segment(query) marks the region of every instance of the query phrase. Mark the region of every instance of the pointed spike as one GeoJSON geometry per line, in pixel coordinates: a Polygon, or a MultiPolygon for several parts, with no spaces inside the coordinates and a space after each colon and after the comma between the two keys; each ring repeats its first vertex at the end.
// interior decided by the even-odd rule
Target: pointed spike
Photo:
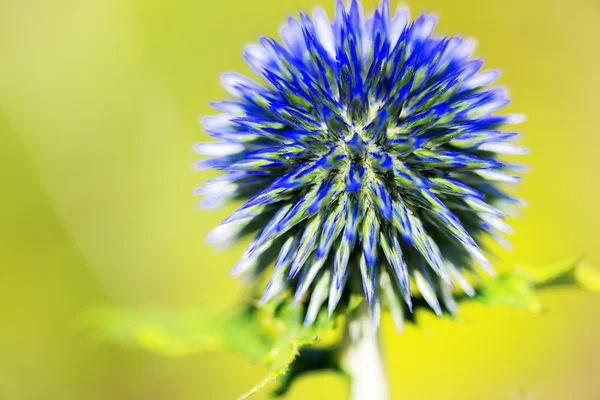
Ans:
{"type": "Polygon", "coordinates": [[[371,305],[373,300],[375,289],[375,284],[374,279],[376,275],[376,264],[367,264],[364,252],[361,256],[359,263],[359,267],[361,275],[363,288],[367,302],[371,305]]]}
{"type": "Polygon", "coordinates": [[[386,152],[381,152],[373,151],[369,153],[369,155],[373,161],[373,167],[383,171],[393,170],[394,166],[393,162],[393,158],[386,152]]]}
{"type": "Polygon", "coordinates": [[[365,256],[365,260],[368,265],[374,265],[377,261],[377,252],[379,237],[380,226],[379,221],[372,209],[370,209],[367,213],[364,221],[362,225],[362,235],[363,251],[365,256]]]}
{"type": "Polygon", "coordinates": [[[461,288],[469,297],[473,297],[475,295],[475,291],[464,275],[461,270],[459,270],[453,263],[447,263],[447,267],[452,278],[458,283],[461,288]]]}
{"type": "Polygon", "coordinates": [[[326,270],[320,278],[317,283],[313,291],[309,302],[305,319],[304,323],[308,325],[312,324],[316,319],[322,306],[327,299],[330,285],[331,283],[331,274],[329,270],[326,270]]]}
{"type": "Polygon", "coordinates": [[[289,198],[294,191],[304,186],[312,184],[316,167],[314,163],[305,163],[291,172],[273,181],[268,187],[249,199],[234,213],[241,212],[251,207],[259,205],[266,205],[274,203],[283,199],[289,198]]]}
{"type": "Polygon", "coordinates": [[[274,271],[278,273],[285,272],[292,262],[294,255],[297,251],[299,240],[299,234],[294,234],[296,235],[291,236],[284,242],[274,266],[274,271]]]}
{"type": "Polygon", "coordinates": [[[301,273],[294,296],[294,305],[297,305],[302,299],[317,275],[324,265],[326,260],[323,258],[317,258],[314,252],[311,259],[306,267],[301,269],[301,273]]]}
{"type": "Polygon", "coordinates": [[[388,230],[386,229],[381,231],[380,239],[381,247],[387,260],[394,272],[394,276],[402,289],[403,296],[407,304],[411,304],[411,293],[409,277],[408,267],[404,259],[401,247],[397,237],[388,230]]]}
{"type": "Polygon", "coordinates": [[[439,193],[452,195],[457,196],[468,196],[480,199],[483,199],[484,195],[458,180],[454,179],[449,176],[438,176],[427,179],[427,181],[430,186],[432,191],[439,193]]]}
{"type": "Polygon", "coordinates": [[[402,236],[405,242],[410,245],[414,245],[413,234],[413,230],[409,215],[410,212],[407,207],[403,199],[399,197],[394,201],[393,206],[393,215],[392,222],[394,226],[402,236]]]}
{"type": "Polygon", "coordinates": [[[259,215],[263,213],[263,211],[268,207],[265,205],[257,205],[243,209],[239,209],[234,212],[228,217],[223,220],[218,226],[224,226],[233,223],[245,220],[248,220],[259,215]]]}
{"type": "Polygon", "coordinates": [[[353,193],[361,189],[362,185],[362,181],[365,173],[365,168],[351,161],[346,177],[346,192],[353,193]]]}
{"type": "Polygon", "coordinates": [[[344,231],[335,255],[334,262],[334,277],[333,281],[339,286],[343,280],[347,277],[347,265],[356,240],[358,226],[360,221],[359,211],[360,207],[358,201],[353,199],[349,199],[346,205],[345,216],[345,224],[344,231]]]}
{"type": "Polygon", "coordinates": [[[330,319],[332,315],[340,300],[348,278],[348,274],[343,274],[340,283],[336,282],[335,274],[331,281],[330,286],[328,301],[328,316],[330,319]]]}
{"type": "Polygon", "coordinates": [[[450,285],[453,285],[447,273],[443,267],[442,257],[439,249],[436,244],[426,232],[421,221],[410,213],[409,218],[414,229],[413,232],[414,246],[428,263],[437,275],[450,285]]]}
{"type": "Polygon", "coordinates": [[[393,170],[394,174],[394,179],[396,183],[400,186],[412,189],[417,188],[422,188],[426,187],[426,183],[413,171],[405,164],[400,161],[396,160],[395,161],[393,170]]]}
{"type": "Polygon", "coordinates": [[[351,243],[343,235],[338,246],[336,250],[334,261],[334,271],[333,280],[336,285],[341,286],[341,282],[347,277],[347,269],[348,263],[352,249],[351,248],[351,243]]]}
{"type": "Polygon", "coordinates": [[[461,89],[469,90],[481,87],[484,87],[489,85],[496,81],[500,74],[500,70],[489,70],[477,74],[473,76],[464,82],[461,89]]]}
{"type": "Polygon", "coordinates": [[[335,40],[333,30],[330,22],[325,11],[321,8],[316,8],[313,13],[315,29],[318,40],[323,46],[329,56],[333,59],[335,59],[335,40]]]}
{"type": "Polygon", "coordinates": [[[422,262],[421,262],[418,268],[414,270],[415,282],[419,291],[425,300],[438,316],[442,316],[442,311],[438,300],[436,295],[435,286],[433,283],[422,262]]]}
{"type": "MultiPolygon", "coordinates": [[[[281,246],[279,253],[275,261],[273,273],[264,291],[260,301],[264,304],[281,295],[287,288],[287,272],[291,263],[297,247],[300,235],[299,233],[295,233],[286,239],[281,246]]],[[[264,252],[267,250],[272,250],[275,246],[274,242],[269,241],[264,244],[254,253],[247,259],[250,260],[259,260],[264,252]]]]}
{"type": "Polygon", "coordinates": [[[224,156],[228,156],[242,152],[245,148],[242,144],[238,143],[226,142],[202,142],[194,144],[194,151],[199,154],[207,156],[220,157],[224,156]]]}
{"type": "Polygon", "coordinates": [[[243,219],[225,225],[221,224],[211,230],[207,235],[205,239],[206,243],[222,249],[226,249],[239,239],[241,231],[249,224],[249,219],[243,219]]]}
{"type": "MultiPolygon", "coordinates": [[[[457,218],[455,214],[451,212],[441,200],[431,192],[422,189],[421,194],[426,203],[425,210],[434,218],[442,220],[442,223],[438,225],[450,234],[460,242],[467,251],[470,254],[477,260],[486,260],[486,258],[479,247],[471,236],[463,226],[461,221],[457,218]]],[[[499,224],[504,223],[498,219],[490,219],[490,222],[499,221],[499,224]]],[[[492,218],[496,218],[483,213],[482,218],[484,216],[492,218]]]]}
{"type": "Polygon", "coordinates": [[[505,218],[505,214],[501,211],[493,206],[478,198],[466,197],[465,202],[469,208],[473,210],[478,212],[479,214],[484,213],[497,217],[501,219],[505,218]]]}
{"type": "Polygon", "coordinates": [[[444,151],[434,150],[418,149],[413,154],[415,160],[422,166],[445,169],[443,168],[464,169],[475,169],[478,171],[484,171],[491,168],[499,168],[503,166],[501,163],[495,160],[487,158],[483,158],[455,151],[444,151]]]}
{"type": "Polygon", "coordinates": [[[283,293],[287,288],[287,282],[284,271],[280,273],[274,273],[271,277],[262,295],[260,300],[260,304],[265,305],[265,304],[283,294],[283,293]]]}
{"type": "Polygon", "coordinates": [[[480,213],[479,215],[481,219],[491,227],[500,232],[509,235],[514,233],[514,229],[507,223],[502,219],[495,216],[483,213],[480,213]]]}
{"type": "Polygon", "coordinates": [[[230,275],[235,277],[249,272],[254,269],[258,266],[260,257],[265,251],[269,249],[273,242],[266,242],[261,246],[256,249],[252,254],[244,254],[238,261],[234,266],[230,272],[230,275]]]}
{"type": "Polygon", "coordinates": [[[257,237],[249,248],[249,252],[252,253],[256,247],[261,245],[264,241],[275,239],[312,215],[313,213],[308,212],[308,208],[318,194],[319,187],[317,187],[312,189],[303,196],[305,197],[301,197],[293,204],[288,204],[282,207],[276,214],[277,219],[273,218],[269,223],[257,237]],[[281,211],[285,209],[287,211],[283,214],[281,211]]]}
{"type": "Polygon", "coordinates": [[[344,224],[343,216],[345,200],[343,200],[329,209],[323,223],[320,234],[317,235],[320,239],[317,249],[313,253],[307,267],[302,269],[301,275],[299,279],[294,299],[294,304],[297,304],[302,298],[308,289],[317,274],[321,269],[328,258],[330,250],[337,237],[342,231],[344,224]]]}
{"type": "Polygon", "coordinates": [[[382,297],[390,312],[391,313],[395,328],[398,333],[402,333],[404,329],[404,310],[399,295],[396,291],[387,271],[381,271],[380,276],[380,284],[382,297]]]}
{"type": "Polygon", "coordinates": [[[393,207],[391,194],[382,181],[380,181],[376,178],[372,178],[370,181],[370,189],[371,189],[369,193],[373,202],[377,207],[382,217],[386,220],[391,220],[393,215],[393,207]]]}
{"type": "Polygon", "coordinates": [[[350,139],[346,141],[346,147],[348,151],[352,158],[362,158],[365,154],[366,148],[369,144],[363,140],[358,133],[354,133],[350,139]]]}
{"type": "Polygon", "coordinates": [[[301,239],[300,239],[298,247],[289,272],[288,278],[292,278],[296,276],[314,250],[317,244],[318,235],[323,219],[323,213],[321,212],[311,219],[307,224],[301,239]]]}
{"type": "Polygon", "coordinates": [[[444,303],[445,308],[451,313],[449,314],[455,315],[458,311],[458,306],[456,301],[453,296],[449,287],[445,283],[441,282],[439,284],[439,290],[443,304],[444,303]]]}
{"type": "Polygon", "coordinates": [[[340,200],[338,205],[330,209],[323,225],[322,233],[320,237],[320,241],[316,252],[317,258],[326,258],[331,248],[333,243],[341,232],[344,226],[344,220],[343,216],[346,200],[345,198],[340,200]]]}
{"type": "Polygon", "coordinates": [[[371,317],[373,330],[375,331],[379,328],[381,317],[381,305],[378,294],[379,293],[375,292],[375,295],[373,300],[370,305],[369,309],[369,313],[371,317]]]}
{"type": "Polygon", "coordinates": [[[369,125],[364,128],[368,133],[369,137],[371,137],[375,143],[382,143],[386,136],[390,116],[389,112],[385,109],[380,109],[377,114],[375,118],[369,125]]]}
{"type": "Polygon", "coordinates": [[[291,203],[285,205],[281,207],[257,235],[247,248],[244,254],[247,257],[253,254],[256,250],[258,248],[266,242],[274,239],[277,227],[281,222],[293,208],[293,204],[291,203]]]}
{"type": "Polygon", "coordinates": [[[521,177],[514,175],[495,169],[479,169],[474,171],[483,178],[488,180],[507,183],[512,183],[521,182],[521,177]]]}
{"type": "Polygon", "coordinates": [[[324,181],[317,191],[316,195],[313,200],[308,206],[307,211],[309,214],[313,214],[330,204],[333,199],[335,199],[342,190],[343,185],[340,181],[332,177],[324,181]]]}

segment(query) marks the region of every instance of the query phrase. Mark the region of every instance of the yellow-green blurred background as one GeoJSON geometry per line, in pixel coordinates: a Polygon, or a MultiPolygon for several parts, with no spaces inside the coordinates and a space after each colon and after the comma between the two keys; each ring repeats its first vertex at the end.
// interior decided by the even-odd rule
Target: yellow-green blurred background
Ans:
{"type": "MultiPolygon", "coordinates": [[[[189,308],[201,303],[233,304],[241,293],[240,283],[228,278],[227,271],[243,247],[217,254],[203,243],[203,235],[230,211],[200,212],[190,191],[209,175],[192,172],[192,143],[204,139],[196,118],[210,111],[206,103],[226,95],[217,82],[220,73],[227,70],[249,71],[241,59],[241,48],[261,34],[276,35],[283,19],[300,8],[311,9],[319,0],[189,0],[0,0],[0,399],[234,399],[266,372],[237,356],[214,354],[165,359],[138,351],[91,345],[73,333],[73,322],[88,308],[103,304],[189,308]]],[[[522,129],[525,144],[533,151],[526,159],[531,168],[519,193],[531,202],[522,219],[514,221],[513,253],[502,253],[498,268],[520,262],[536,266],[581,256],[600,268],[600,133],[598,127],[600,80],[600,2],[596,0],[530,0],[480,1],[417,0],[410,4],[413,13],[429,9],[441,15],[438,32],[459,33],[479,38],[478,54],[486,59],[487,66],[503,68],[501,83],[510,86],[514,100],[510,110],[529,115],[522,129]]],[[[464,306],[459,324],[424,316],[424,329],[410,328],[399,338],[386,318],[383,328],[394,399],[600,399],[600,296],[573,289],[558,289],[541,295],[547,312],[536,316],[523,311],[464,306]]],[[[346,389],[340,378],[328,374],[306,378],[291,389],[290,399],[345,399],[346,389]]],[[[334,0],[320,0],[331,13],[334,0]]],[[[367,0],[364,7],[373,8],[375,0],[367,0]]]]}

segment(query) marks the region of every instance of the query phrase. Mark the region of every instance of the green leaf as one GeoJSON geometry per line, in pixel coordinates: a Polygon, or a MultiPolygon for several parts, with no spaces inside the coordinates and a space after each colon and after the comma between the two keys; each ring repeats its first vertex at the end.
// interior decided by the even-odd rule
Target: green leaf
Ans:
{"type": "Polygon", "coordinates": [[[575,285],[594,292],[600,292],[600,271],[587,264],[576,262],[568,262],[537,269],[527,268],[521,266],[500,275],[495,279],[480,285],[477,289],[477,294],[474,299],[486,304],[510,306],[523,308],[536,312],[542,311],[542,307],[536,295],[537,291],[551,287],[566,285],[575,285]]]}
{"type": "Polygon", "coordinates": [[[270,341],[259,332],[253,309],[247,309],[240,312],[219,312],[204,310],[189,310],[176,313],[163,310],[132,310],[104,308],[95,310],[88,315],[84,323],[86,329],[92,330],[98,340],[121,345],[127,347],[138,347],[165,356],[178,356],[213,351],[233,351],[244,355],[258,362],[270,349],[270,341]]]}
{"type": "Polygon", "coordinates": [[[239,353],[269,368],[268,374],[239,399],[245,399],[259,391],[281,375],[285,374],[298,355],[301,347],[314,344],[335,331],[336,321],[328,319],[324,309],[313,325],[308,326],[303,323],[306,310],[301,306],[294,306],[291,299],[286,299],[278,305],[267,305],[260,307],[252,305],[242,307],[241,311],[218,312],[205,309],[176,312],[161,310],[132,310],[104,308],[95,310],[86,316],[84,327],[93,332],[95,338],[101,341],[132,348],[139,348],[165,356],[180,356],[211,351],[227,351],[239,353]]]}
{"type": "Polygon", "coordinates": [[[529,281],[533,283],[538,288],[542,288],[561,285],[576,285],[593,292],[600,292],[600,270],[593,267],[588,264],[576,261],[574,262],[556,264],[540,269],[526,269],[524,272],[529,281]]]}
{"type": "Polygon", "coordinates": [[[474,300],[484,303],[492,305],[513,306],[511,307],[525,308],[531,311],[538,312],[542,309],[541,305],[536,295],[532,284],[526,278],[516,271],[511,271],[501,275],[496,279],[490,281],[482,285],[478,290],[474,300]]]}

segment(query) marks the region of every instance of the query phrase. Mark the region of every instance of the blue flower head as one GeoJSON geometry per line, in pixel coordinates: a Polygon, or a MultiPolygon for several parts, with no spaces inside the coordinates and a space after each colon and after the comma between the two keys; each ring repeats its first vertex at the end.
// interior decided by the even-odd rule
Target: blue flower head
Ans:
{"type": "Polygon", "coordinates": [[[403,310],[411,310],[414,285],[436,314],[455,307],[450,291],[455,281],[469,295],[474,293],[463,273],[476,265],[493,274],[480,243],[487,234],[499,239],[510,230],[502,210],[507,203],[520,203],[499,186],[517,181],[516,166],[499,161],[499,156],[524,152],[512,142],[516,135],[499,130],[502,125],[520,122],[520,115],[497,115],[497,111],[509,103],[505,89],[489,87],[498,76],[497,70],[481,71],[483,61],[473,58],[474,41],[458,37],[433,36],[436,16],[421,15],[411,23],[404,7],[391,16],[388,0],[383,0],[374,13],[365,18],[360,3],[354,1],[347,7],[339,0],[332,23],[322,9],[288,20],[281,30],[281,42],[265,37],[245,49],[244,58],[259,77],[256,81],[234,73],[223,74],[222,82],[232,99],[212,104],[221,114],[203,119],[204,129],[217,141],[196,144],[197,152],[210,157],[197,163],[198,169],[213,168],[226,172],[197,189],[204,206],[213,207],[231,199],[245,202],[208,235],[208,242],[225,246],[250,233],[255,235],[232,272],[256,277],[275,262],[262,301],[276,301],[290,294],[307,308],[306,321],[309,325],[326,306],[330,315],[337,307],[346,306],[353,292],[365,296],[377,321],[381,303],[401,316],[403,310]]]}

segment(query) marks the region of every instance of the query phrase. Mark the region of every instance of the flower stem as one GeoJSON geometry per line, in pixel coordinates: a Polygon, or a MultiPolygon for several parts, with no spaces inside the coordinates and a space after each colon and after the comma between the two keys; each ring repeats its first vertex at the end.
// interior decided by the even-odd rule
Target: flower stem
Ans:
{"type": "Polygon", "coordinates": [[[350,400],[389,400],[389,390],[381,348],[379,330],[375,328],[366,305],[362,305],[349,316],[345,341],[345,356],[343,361],[346,372],[350,375],[351,383],[350,400]]]}

